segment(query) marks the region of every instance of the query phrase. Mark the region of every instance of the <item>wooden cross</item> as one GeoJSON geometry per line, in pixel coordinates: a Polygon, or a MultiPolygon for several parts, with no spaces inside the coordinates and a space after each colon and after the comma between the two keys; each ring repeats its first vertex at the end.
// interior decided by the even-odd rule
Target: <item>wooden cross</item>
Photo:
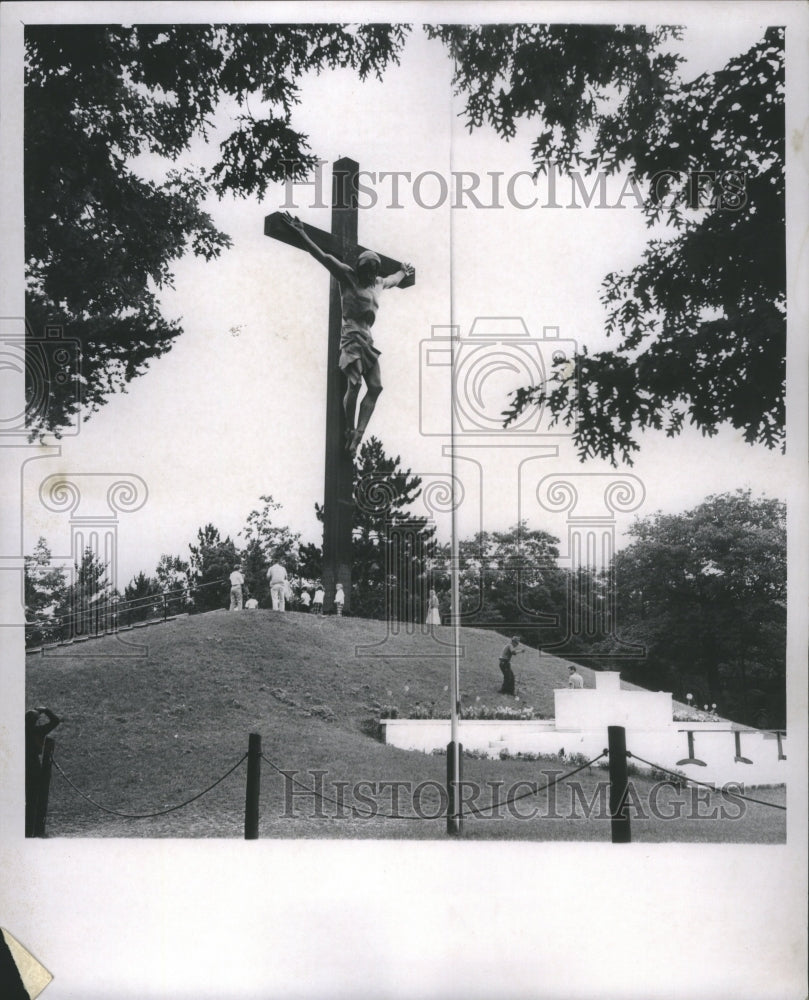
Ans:
{"type": "MultiPolygon", "coordinates": [[[[354,464],[345,446],[345,420],[343,406],[345,379],[338,367],[342,318],[340,290],[336,279],[331,276],[327,365],[326,443],[324,489],[323,567],[324,611],[331,610],[337,582],[342,583],[345,594],[345,612],[350,610],[351,588],[354,464]]],[[[358,223],[357,184],[359,164],[348,158],[341,158],[334,163],[332,175],[332,233],[304,224],[305,232],[320,249],[355,267],[358,255],[368,249],[357,242],[358,223]]],[[[265,217],[265,235],[300,249],[305,248],[297,233],[284,220],[282,213],[278,212],[265,217]]],[[[380,276],[388,276],[402,269],[401,263],[375,250],[381,261],[380,276]]],[[[408,287],[416,281],[414,273],[402,280],[399,287],[408,287]]]]}

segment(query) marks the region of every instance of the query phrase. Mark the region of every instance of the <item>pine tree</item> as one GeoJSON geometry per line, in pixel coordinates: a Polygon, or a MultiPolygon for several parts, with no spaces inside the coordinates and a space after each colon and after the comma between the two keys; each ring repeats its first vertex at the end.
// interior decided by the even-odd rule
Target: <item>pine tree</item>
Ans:
{"type": "Polygon", "coordinates": [[[190,545],[189,583],[194,607],[196,611],[210,611],[227,605],[226,595],[229,591],[229,574],[240,561],[236,547],[230,537],[222,539],[218,529],[209,523],[197,531],[197,545],[190,545]]]}
{"type": "Polygon", "coordinates": [[[55,610],[63,603],[67,585],[65,570],[52,567],[52,555],[44,537],[39,537],[32,556],[26,556],[24,562],[25,611],[26,619],[26,646],[34,646],[55,641],[59,636],[59,623],[55,610]]]}
{"type": "MultiPolygon", "coordinates": [[[[359,450],[353,493],[352,589],[351,602],[352,614],[362,617],[402,621],[424,621],[429,578],[429,563],[435,549],[435,527],[426,517],[413,514],[408,510],[421,494],[421,479],[401,467],[401,458],[387,456],[380,440],[371,435],[359,450]]],[[[323,520],[322,507],[316,504],[318,520],[323,520]]],[[[309,556],[316,563],[314,550],[309,556]]]]}

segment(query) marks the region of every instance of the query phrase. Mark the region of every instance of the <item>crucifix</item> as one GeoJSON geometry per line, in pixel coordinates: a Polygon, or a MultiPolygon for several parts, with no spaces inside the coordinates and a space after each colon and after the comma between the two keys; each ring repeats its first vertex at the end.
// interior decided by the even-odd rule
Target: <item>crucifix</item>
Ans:
{"type": "MultiPolygon", "coordinates": [[[[323,563],[324,611],[331,610],[337,583],[342,584],[345,595],[344,611],[350,611],[351,589],[354,466],[352,453],[347,446],[348,438],[344,404],[347,385],[339,367],[343,324],[343,307],[340,284],[333,274],[331,278],[327,362],[326,438],[324,496],[323,563]]],[[[378,260],[378,273],[383,280],[404,269],[400,262],[358,244],[358,163],[348,158],[341,158],[334,162],[332,174],[332,232],[327,232],[305,224],[299,226],[317,248],[354,269],[361,255],[370,255],[378,260]]],[[[283,213],[277,212],[265,217],[264,234],[294,247],[312,252],[305,241],[283,213]]],[[[411,271],[397,284],[400,288],[414,284],[415,274],[411,271]]]]}

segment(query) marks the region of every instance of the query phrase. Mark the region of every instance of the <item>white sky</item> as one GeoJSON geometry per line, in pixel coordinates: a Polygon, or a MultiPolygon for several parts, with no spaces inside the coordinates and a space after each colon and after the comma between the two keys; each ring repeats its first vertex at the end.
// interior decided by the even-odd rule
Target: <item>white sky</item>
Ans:
{"type": "MultiPolygon", "coordinates": [[[[62,443],[61,457],[29,463],[25,476],[25,549],[30,552],[39,534],[46,535],[57,557],[69,554],[67,517],[46,512],[36,498],[40,481],[54,472],[132,473],[148,484],[149,498],[138,512],[120,515],[117,586],[123,587],[139,569],[151,574],[162,552],[188,554],[188,544],[206,521],[235,538],[261,494],[270,494],[285,507],[278,517],[310,541],[320,541],[313,503],[322,500],[325,406],[328,276],[309,256],[263,236],[263,218],[284,202],[283,185],[273,185],[264,200],[211,199],[208,207],[217,224],[232,236],[234,246],[211,264],[189,256],[176,267],[176,287],[161,296],[167,315],[181,317],[185,331],[168,354],[62,443]]],[[[466,335],[476,316],[522,317],[533,338],[547,326],[591,349],[604,345],[600,284],[607,271],[633,266],[648,236],[641,213],[628,199],[623,210],[518,209],[509,205],[496,211],[420,207],[403,181],[400,210],[390,208],[390,181],[377,183],[378,205],[359,212],[360,241],[417,266],[416,287],[385,293],[375,331],[385,387],[369,430],[407,466],[426,476],[446,474],[450,461],[441,453],[450,438],[420,434],[420,377],[424,382],[424,406],[449,429],[448,381],[420,362],[420,344],[436,325],[457,324],[466,335]]],[[[417,28],[407,44],[401,66],[361,85],[350,72],[332,72],[306,80],[293,122],[324,160],[351,155],[366,171],[434,171],[449,179],[451,171],[502,172],[505,179],[530,167],[531,127],[507,144],[485,128],[469,135],[451,98],[450,64],[441,43],[428,41],[417,28]]],[[[711,441],[691,431],[674,440],[646,433],[632,472],[643,482],[646,496],[637,513],[685,510],[710,494],[745,486],[772,496],[785,496],[786,461],[782,455],[746,445],[727,429],[711,441]]],[[[567,439],[557,439],[559,455],[539,463],[539,476],[518,486],[518,462],[530,453],[501,447],[513,440],[500,438],[473,453],[481,466],[482,497],[466,462],[458,465],[466,495],[458,516],[461,535],[509,527],[522,512],[531,525],[565,537],[564,515],[543,514],[532,497],[534,481],[546,474],[614,473],[606,462],[579,464],[567,439]]],[[[710,27],[688,29],[682,48],[693,74],[719,66],[760,37],[761,25],[741,16],[721,34],[710,27]]],[[[315,209],[313,188],[295,186],[298,213],[306,222],[329,229],[329,209],[315,209]]],[[[492,392],[525,383],[522,372],[490,380],[483,390],[488,407],[500,401],[492,392]]],[[[193,162],[213,162],[217,150],[197,145],[193,162]]],[[[435,181],[424,181],[421,200],[429,204],[435,197],[435,181]]],[[[569,202],[569,181],[559,178],[560,203],[569,202]]],[[[619,539],[633,514],[616,521],[619,539]]],[[[530,193],[524,178],[515,191],[526,200],[530,193]]],[[[449,523],[439,520],[439,536],[448,540],[449,523]]],[[[156,165],[143,161],[141,171],[151,174],[156,165]]],[[[219,116],[223,129],[229,126],[227,109],[219,116]]],[[[328,200],[330,167],[323,168],[328,200]]]]}

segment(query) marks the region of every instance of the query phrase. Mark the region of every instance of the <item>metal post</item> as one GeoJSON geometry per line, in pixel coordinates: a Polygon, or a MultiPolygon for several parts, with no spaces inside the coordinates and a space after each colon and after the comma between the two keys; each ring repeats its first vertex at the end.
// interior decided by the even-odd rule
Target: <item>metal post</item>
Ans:
{"type": "Polygon", "coordinates": [[[42,761],[36,798],[34,825],[34,837],[45,837],[45,833],[49,796],[49,791],[52,768],[52,761],[55,742],[52,737],[45,737],[43,746],[42,761]]]}
{"type": "Polygon", "coordinates": [[[628,774],[625,729],[619,726],[608,726],[608,735],[610,790],[610,799],[609,803],[611,822],[612,843],[631,843],[630,821],[627,806],[628,774]]]}
{"type": "Polygon", "coordinates": [[[164,592],[162,595],[163,609],[163,621],[165,622],[167,619],[167,596],[164,592]]]}
{"type": "Polygon", "coordinates": [[[462,745],[456,741],[451,741],[447,746],[447,792],[448,798],[447,821],[447,832],[451,835],[460,836],[463,831],[463,817],[461,811],[462,751],[462,745]]]}
{"type": "Polygon", "coordinates": [[[677,767],[688,764],[692,764],[700,766],[707,766],[705,762],[695,757],[694,736],[693,731],[686,731],[687,733],[688,756],[675,762],[677,767]]]}
{"type": "Polygon", "coordinates": [[[249,737],[247,767],[245,817],[245,829],[244,838],[248,840],[259,839],[259,803],[261,759],[261,738],[259,734],[251,733],[249,737]]]}
{"type": "Polygon", "coordinates": [[[741,732],[737,730],[734,732],[735,750],[734,762],[739,763],[752,764],[753,762],[748,758],[742,755],[741,750],[741,732]]]}

